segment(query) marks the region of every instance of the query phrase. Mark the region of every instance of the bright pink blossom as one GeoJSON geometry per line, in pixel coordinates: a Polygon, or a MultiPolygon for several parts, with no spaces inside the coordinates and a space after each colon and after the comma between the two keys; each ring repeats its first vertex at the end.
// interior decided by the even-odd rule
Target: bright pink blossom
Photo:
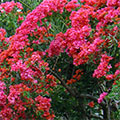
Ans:
{"type": "Polygon", "coordinates": [[[0,91],[6,89],[6,86],[4,82],[0,81],[0,91]]]}
{"type": "Polygon", "coordinates": [[[5,106],[7,98],[7,95],[5,95],[4,91],[0,91],[0,106],[5,106]]]}
{"type": "Polygon", "coordinates": [[[71,10],[76,8],[80,6],[80,4],[78,4],[78,0],[72,0],[66,4],[65,9],[69,12],[71,12],[71,10]]]}
{"type": "Polygon", "coordinates": [[[95,71],[94,70],[93,77],[101,78],[99,77],[106,76],[106,74],[112,66],[110,64],[109,66],[109,61],[113,59],[111,56],[107,56],[106,54],[103,54],[101,60],[100,64],[99,65],[95,71]]]}
{"type": "Polygon", "coordinates": [[[103,92],[98,99],[98,102],[99,104],[103,101],[104,97],[109,93],[103,92]]]}

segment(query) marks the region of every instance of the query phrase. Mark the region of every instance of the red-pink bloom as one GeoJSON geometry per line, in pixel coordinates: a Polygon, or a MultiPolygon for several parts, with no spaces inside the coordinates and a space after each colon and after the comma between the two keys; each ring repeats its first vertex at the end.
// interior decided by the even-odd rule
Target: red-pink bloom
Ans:
{"type": "Polygon", "coordinates": [[[18,2],[16,3],[13,1],[9,2],[2,3],[0,6],[0,9],[3,8],[7,14],[11,12],[16,5],[18,7],[16,8],[23,9],[22,4],[18,2]]]}
{"type": "Polygon", "coordinates": [[[104,100],[102,98],[98,98],[98,102],[99,104],[104,100]]]}
{"type": "Polygon", "coordinates": [[[6,86],[4,82],[0,81],[0,91],[6,89],[6,86]]]}
{"type": "Polygon", "coordinates": [[[10,92],[7,98],[9,102],[10,103],[14,105],[14,104],[20,100],[20,96],[19,98],[20,94],[20,92],[15,89],[11,87],[10,90],[10,92]]]}
{"type": "Polygon", "coordinates": [[[17,22],[22,21],[20,20],[24,20],[23,16],[20,16],[19,14],[17,22]]]}
{"type": "Polygon", "coordinates": [[[66,4],[65,9],[70,12],[71,12],[71,10],[76,8],[80,6],[80,4],[78,4],[78,0],[72,0],[66,4]]]}
{"type": "Polygon", "coordinates": [[[93,101],[89,102],[88,105],[92,108],[93,108],[95,104],[94,103],[93,101]]]}
{"type": "Polygon", "coordinates": [[[104,92],[103,92],[98,99],[98,103],[100,104],[108,93],[104,92]]]}
{"type": "Polygon", "coordinates": [[[1,41],[5,40],[6,30],[2,28],[0,28],[0,39],[1,41]]]}
{"type": "Polygon", "coordinates": [[[43,111],[45,113],[41,116],[44,118],[50,115],[49,110],[51,106],[50,102],[51,100],[51,99],[44,97],[43,97],[39,95],[39,97],[38,95],[35,99],[36,103],[36,106],[39,111],[43,111]]]}
{"type": "Polygon", "coordinates": [[[106,76],[106,74],[112,66],[110,65],[108,65],[110,60],[114,59],[110,56],[105,55],[107,54],[103,54],[101,60],[100,64],[99,65],[95,71],[94,69],[93,77],[95,77],[99,78],[103,76],[106,76]]]}
{"type": "Polygon", "coordinates": [[[118,0],[107,0],[107,6],[120,6],[120,1],[118,0]]]}
{"type": "Polygon", "coordinates": [[[33,40],[32,44],[33,43],[36,44],[40,44],[40,41],[38,40],[33,40]]]}
{"type": "Polygon", "coordinates": [[[6,103],[7,95],[5,95],[4,91],[0,91],[0,106],[5,106],[6,103]]]}
{"type": "Polygon", "coordinates": [[[22,9],[23,9],[22,4],[19,2],[16,3],[17,8],[22,9]]]}
{"type": "Polygon", "coordinates": [[[55,55],[59,55],[61,51],[62,53],[63,49],[62,44],[64,36],[64,35],[61,31],[61,33],[57,34],[55,38],[55,40],[53,40],[50,44],[48,51],[48,53],[50,57],[55,55]]]}
{"type": "Polygon", "coordinates": [[[120,70],[116,70],[115,72],[115,76],[116,78],[119,74],[120,76],[120,70]]]}
{"type": "Polygon", "coordinates": [[[111,75],[107,75],[106,78],[108,80],[110,80],[114,78],[113,74],[109,74],[111,75]]]}
{"type": "Polygon", "coordinates": [[[10,120],[11,119],[13,114],[12,115],[13,110],[10,108],[4,107],[0,112],[0,118],[1,116],[3,120],[10,120]]]}

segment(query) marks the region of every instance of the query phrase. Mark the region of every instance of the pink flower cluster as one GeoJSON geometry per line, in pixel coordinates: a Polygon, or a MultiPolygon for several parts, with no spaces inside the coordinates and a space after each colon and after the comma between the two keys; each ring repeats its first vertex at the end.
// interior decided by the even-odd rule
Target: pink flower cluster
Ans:
{"type": "Polygon", "coordinates": [[[46,77],[45,81],[46,83],[46,89],[50,89],[48,88],[53,87],[57,85],[56,80],[56,79],[53,75],[47,74],[46,77]]]}
{"type": "Polygon", "coordinates": [[[51,120],[55,117],[53,116],[51,116],[49,112],[50,107],[51,107],[50,103],[51,99],[44,97],[43,97],[39,95],[39,97],[38,95],[35,99],[37,110],[37,111],[41,110],[44,111],[43,115],[41,115],[45,118],[49,118],[49,120],[51,120]]]}
{"type": "Polygon", "coordinates": [[[106,74],[109,70],[109,69],[113,67],[110,65],[108,65],[110,60],[114,59],[110,56],[105,55],[107,54],[103,54],[101,60],[100,64],[99,65],[95,71],[94,70],[93,77],[101,78],[99,77],[106,76],[106,74]]]}
{"type": "Polygon", "coordinates": [[[119,80],[120,76],[120,69],[117,69],[114,74],[110,74],[106,75],[106,79],[109,80],[115,79],[116,80],[114,81],[119,80]]]}
{"type": "Polygon", "coordinates": [[[71,12],[71,10],[76,8],[80,6],[80,4],[78,4],[78,0],[72,0],[65,5],[65,9],[69,12],[71,12]]]}
{"type": "Polygon", "coordinates": [[[21,22],[19,21],[24,20],[24,17],[19,15],[18,14],[18,18],[17,22],[21,22]]]}
{"type": "Polygon", "coordinates": [[[14,105],[18,102],[20,101],[20,92],[16,90],[13,86],[10,86],[10,92],[7,98],[9,103],[13,105],[14,105]]]}
{"type": "Polygon", "coordinates": [[[111,7],[116,6],[120,6],[120,1],[118,0],[107,0],[107,6],[113,6],[111,7]]]}
{"type": "Polygon", "coordinates": [[[107,25],[110,21],[112,23],[114,19],[117,15],[120,15],[120,11],[119,7],[116,9],[112,7],[107,7],[97,10],[97,12],[95,13],[97,13],[96,17],[99,21],[97,25],[96,24],[96,29],[99,30],[101,29],[101,27],[107,26],[107,25]]]}
{"type": "Polygon", "coordinates": [[[3,109],[0,111],[0,118],[6,120],[10,120],[12,118],[12,114],[13,110],[11,108],[7,108],[7,107],[3,109]]]}
{"type": "Polygon", "coordinates": [[[82,3],[86,2],[84,3],[87,5],[93,6],[96,5],[96,8],[101,7],[101,5],[106,4],[108,6],[114,7],[115,6],[120,6],[120,1],[118,0],[81,0],[82,3]]]}
{"type": "MultiPolygon", "coordinates": [[[[15,63],[11,65],[11,71],[15,71],[18,72],[19,71],[21,79],[24,80],[28,81],[28,80],[34,83],[35,81],[34,77],[35,77],[39,76],[38,77],[42,74],[39,73],[39,71],[35,71],[31,69],[33,68],[27,67],[26,62],[24,64],[22,60],[18,60],[16,63],[15,65],[15,63]]],[[[31,57],[32,58],[28,58],[31,60],[31,63],[28,64],[34,64],[34,62],[39,61],[40,64],[39,58],[40,60],[40,56],[34,53],[31,57]]]]}
{"type": "Polygon", "coordinates": [[[0,81],[0,92],[2,89],[2,91],[6,89],[6,87],[5,83],[0,81]]]}
{"type": "Polygon", "coordinates": [[[24,107],[24,103],[25,104],[21,99],[21,93],[20,89],[22,89],[23,85],[21,84],[17,85],[12,85],[9,87],[10,91],[8,95],[8,96],[3,93],[3,91],[0,91],[0,106],[2,105],[0,113],[0,117],[3,119],[8,120],[12,119],[17,120],[21,115],[22,119],[24,115],[23,115],[25,110],[27,109],[24,107]],[[15,110],[14,112],[13,109],[10,108],[14,108],[15,110]],[[2,103],[1,105],[1,101],[2,99],[2,103]]]}
{"type": "Polygon", "coordinates": [[[98,103],[100,104],[108,93],[104,92],[103,92],[98,99],[98,103]]]}
{"type": "Polygon", "coordinates": [[[0,81],[0,106],[3,106],[1,107],[5,106],[6,102],[7,96],[4,91],[6,88],[5,83],[0,81]]]}
{"type": "Polygon", "coordinates": [[[60,53],[61,51],[62,53],[63,48],[62,44],[64,37],[64,35],[61,31],[60,33],[56,35],[55,40],[54,40],[51,42],[48,50],[45,51],[49,53],[47,54],[51,57],[54,55],[59,55],[60,53]]]}
{"type": "Polygon", "coordinates": [[[1,41],[5,40],[6,30],[1,28],[0,29],[0,39],[1,41]]]}
{"type": "Polygon", "coordinates": [[[94,8],[98,9],[100,7],[105,4],[106,4],[106,1],[108,0],[81,0],[82,3],[86,2],[85,3],[85,5],[94,6],[94,8]]]}
{"type": "Polygon", "coordinates": [[[0,12],[3,12],[3,8],[7,14],[11,12],[15,6],[20,9],[23,9],[22,4],[18,2],[16,3],[13,1],[9,2],[1,3],[0,6],[0,12]]]}

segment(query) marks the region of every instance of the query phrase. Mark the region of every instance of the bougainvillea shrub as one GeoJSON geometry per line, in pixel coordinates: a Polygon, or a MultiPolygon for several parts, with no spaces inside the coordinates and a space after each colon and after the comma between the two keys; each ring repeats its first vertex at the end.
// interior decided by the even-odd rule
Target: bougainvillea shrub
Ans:
{"type": "Polygon", "coordinates": [[[22,4],[13,1],[0,4],[0,56],[0,119],[7,120],[41,120],[46,120],[61,119],[60,117],[68,119],[77,120],[89,119],[93,120],[100,119],[108,120],[113,119],[118,120],[120,116],[120,74],[120,0],[80,0],[82,1],[73,0],[69,1],[65,0],[43,0],[36,8],[25,16],[22,11],[22,4]]]}
{"type": "Polygon", "coordinates": [[[21,4],[18,2],[14,3],[16,2],[13,1],[9,2],[1,3],[0,8],[0,28],[6,28],[4,29],[8,32],[6,33],[8,37],[9,36],[10,36],[14,34],[16,29],[20,26],[22,21],[23,21],[25,16],[22,11],[23,9],[22,4],[21,4]]]}

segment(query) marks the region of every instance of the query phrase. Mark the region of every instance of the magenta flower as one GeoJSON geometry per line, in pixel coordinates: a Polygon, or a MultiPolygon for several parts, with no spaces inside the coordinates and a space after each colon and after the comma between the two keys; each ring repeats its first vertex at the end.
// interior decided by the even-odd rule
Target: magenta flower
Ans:
{"type": "Polygon", "coordinates": [[[98,99],[98,103],[100,104],[108,93],[104,92],[103,92],[98,99]]]}

